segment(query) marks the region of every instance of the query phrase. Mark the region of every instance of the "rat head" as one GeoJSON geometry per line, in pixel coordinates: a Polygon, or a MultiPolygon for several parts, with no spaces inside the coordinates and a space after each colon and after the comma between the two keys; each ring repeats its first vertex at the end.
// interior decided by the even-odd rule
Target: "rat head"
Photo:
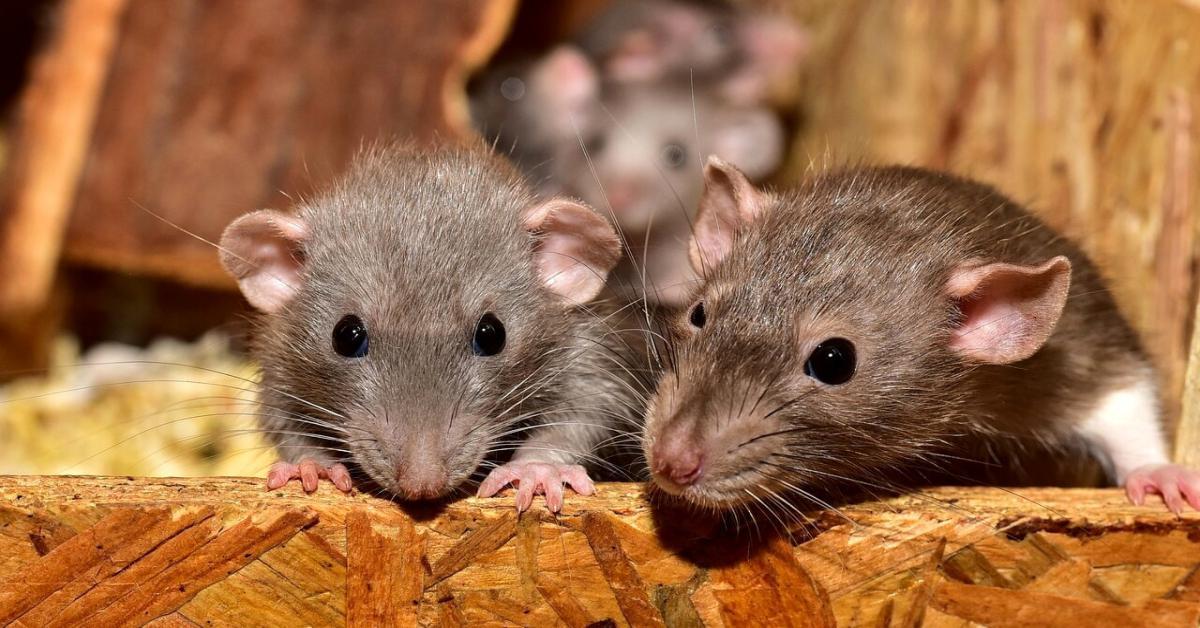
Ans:
{"type": "Polygon", "coordinates": [[[606,81],[621,83],[650,83],[669,79],[692,78],[714,84],[721,93],[743,103],[760,102],[767,94],[764,88],[790,75],[808,49],[808,33],[786,15],[755,12],[721,3],[668,0],[616,2],[594,22],[582,37],[582,45],[596,57],[606,81]]]}
{"type": "Polygon", "coordinates": [[[701,155],[714,152],[754,177],[765,176],[775,169],[783,155],[783,133],[777,118],[764,108],[727,105],[704,93],[693,94],[687,87],[641,85],[619,89],[590,115],[582,152],[576,147],[571,155],[562,156],[566,168],[567,188],[598,208],[610,208],[618,225],[628,234],[640,234],[649,229],[659,233],[677,233],[676,227],[686,228],[702,191],[701,155]]]}
{"type": "Polygon", "coordinates": [[[1030,357],[1047,341],[1064,306],[1071,266],[1063,256],[1022,264],[986,258],[986,251],[971,246],[971,212],[961,210],[968,202],[991,208],[1009,202],[983,186],[911,169],[857,169],[818,177],[794,192],[776,195],[755,188],[732,165],[710,158],[691,251],[692,262],[706,281],[689,308],[672,323],[673,361],[649,406],[644,447],[657,486],[697,504],[728,508],[753,502],[766,504],[784,494],[802,498],[815,487],[886,484],[887,470],[917,462],[963,426],[971,371],[984,365],[1010,364],[1030,357]]]}
{"type": "Polygon", "coordinates": [[[288,214],[267,210],[250,213],[230,224],[222,239],[222,260],[250,303],[262,313],[256,349],[263,371],[263,413],[285,418],[275,440],[286,449],[307,437],[311,448],[337,452],[374,483],[403,499],[430,498],[446,495],[475,472],[501,432],[511,428],[525,400],[538,396],[524,389],[552,370],[557,348],[575,332],[578,305],[594,297],[619,255],[619,245],[608,222],[586,207],[566,199],[538,200],[503,161],[483,151],[445,148],[422,153],[401,146],[367,151],[334,187],[288,214]]]}

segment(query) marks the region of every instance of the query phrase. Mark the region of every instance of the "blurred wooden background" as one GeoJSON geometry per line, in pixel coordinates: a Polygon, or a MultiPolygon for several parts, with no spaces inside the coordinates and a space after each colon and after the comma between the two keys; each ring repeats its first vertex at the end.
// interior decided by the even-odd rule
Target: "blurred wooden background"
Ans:
{"type": "MultiPolygon", "coordinates": [[[[209,246],[139,210],[142,206],[210,241],[233,216],[257,207],[284,206],[334,175],[361,143],[381,136],[470,137],[462,85],[511,32],[506,48],[547,46],[605,3],[601,0],[565,2],[507,0],[344,4],[309,0],[210,1],[63,0],[48,3],[40,44],[5,133],[10,147],[0,187],[0,368],[38,365],[44,341],[66,324],[81,333],[142,295],[152,319],[196,320],[172,329],[185,334],[229,317],[241,307],[209,246]]],[[[856,160],[911,163],[950,169],[992,182],[1083,243],[1111,277],[1121,305],[1142,333],[1164,374],[1168,412],[1179,415],[1200,276],[1200,215],[1197,210],[1200,73],[1200,4],[1183,0],[962,0],[745,0],[791,12],[813,33],[814,49],[798,73],[791,159],[777,182],[796,180],[810,167],[856,160]]]]}
{"type": "Polygon", "coordinates": [[[819,40],[801,89],[805,122],[793,151],[792,176],[800,176],[811,158],[818,164],[853,159],[926,165],[964,173],[989,182],[1032,207],[1051,224],[1080,241],[1105,269],[1125,313],[1134,321],[1163,372],[1168,410],[1175,416],[1182,391],[1197,292],[1197,261],[1200,257],[1200,154],[1200,124],[1195,120],[1200,99],[1200,4],[1165,0],[1051,0],[1032,2],[906,0],[901,2],[847,1],[800,4],[797,15],[815,28],[819,40]]]}

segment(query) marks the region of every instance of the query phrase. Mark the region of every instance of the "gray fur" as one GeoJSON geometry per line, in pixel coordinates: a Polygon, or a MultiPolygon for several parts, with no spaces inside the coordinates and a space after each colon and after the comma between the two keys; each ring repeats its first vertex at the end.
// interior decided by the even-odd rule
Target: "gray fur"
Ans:
{"type": "Polygon", "coordinates": [[[585,465],[599,443],[612,435],[614,427],[634,417],[631,383],[611,365],[612,353],[627,357],[602,315],[562,304],[538,279],[531,256],[536,239],[521,227],[521,211],[536,201],[528,185],[502,160],[481,149],[438,148],[421,152],[402,145],[367,150],[336,185],[296,208],[312,233],[301,251],[306,262],[299,293],[279,315],[261,317],[253,347],[263,370],[263,402],[266,407],[313,417],[336,426],[315,437],[311,425],[288,417],[265,418],[264,430],[311,433],[276,435],[282,459],[293,462],[306,457],[325,463],[344,462],[380,488],[406,499],[445,495],[480,472],[485,458],[505,458],[519,440],[545,448],[545,460],[585,465]],[[358,359],[342,358],[331,349],[331,331],[344,314],[360,315],[371,336],[368,356],[358,359]],[[485,312],[494,312],[507,328],[507,347],[497,356],[477,357],[470,348],[475,324],[485,312]],[[567,421],[569,426],[535,427],[540,424],[567,421]],[[534,429],[501,436],[526,424],[534,429]]]}

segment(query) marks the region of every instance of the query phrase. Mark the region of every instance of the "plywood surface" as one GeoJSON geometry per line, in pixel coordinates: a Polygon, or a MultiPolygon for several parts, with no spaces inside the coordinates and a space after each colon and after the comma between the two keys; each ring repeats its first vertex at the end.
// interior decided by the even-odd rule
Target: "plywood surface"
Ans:
{"type": "Polygon", "coordinates": [[[702,518],[652,506],[639,485],[605,484],[594,498],[574,498],[557,518],[538,510],[518,517],[507,499],[464,500],[442,507],[407,511],[390,502],[361,495],[344,497],[326,486],[310,497],[295,489],[266,493],[257,479],[148,480],[124,478],[0,477],[0,620],[38,624],[96,615],[114,623],[249,624],[375,625],[385,623],[436,625],[582,625],[608,620],[617,625],[740,625],[752,621],[781,625],[1013,625],[1033,621],[1046,625],[1111,622],[1153,626],[1195,625],[1200,615],[1200,515],[1174,518],[1158,506],[1133,507],[1116,490],[1000,489],[942,489],[818,513],[783,537],[761,520],[761,533],[735,537],[719,532],[702,518]]]}

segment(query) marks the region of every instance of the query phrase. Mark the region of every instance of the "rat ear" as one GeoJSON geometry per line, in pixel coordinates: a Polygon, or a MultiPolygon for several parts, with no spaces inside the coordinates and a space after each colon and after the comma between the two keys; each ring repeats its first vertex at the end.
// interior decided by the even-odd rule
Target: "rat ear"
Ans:
{"type": "Polygon", "coordinates": [[[240,290],[252,306],[265,313],[277,313],[296,295],[300,285],[303,260],[301,245],[308,235],[307,225],[296,217],[272,210],[259,210],[239,217],[225,229],[220,242],[220,259],[223,266],[238,282],[240,290]]]}
{"type": "Polygon", "coordinates": [[[767,203],[768,196],[756,188],[739,169],[712,154],[708,159],[704,171],[704,190],[700,201],[689,252],[690,261],[696,272],[703,276],[706,270],[722,260],[728,254],[738,230],[744,225],[756,221],[767,203]]]}
{"type": "Polygon", "coordinates": [[[766,176],[776,169],[782,160],[784,131],[777,117],[767,109],[755,107],[728,110],[718,114],[712,125],[712,152],[741,169],[749,178],[754,179],[766,176]]]}
{"type": "Polygon", "coordinates": [[[567,198],[555,198],[537,203],[525,212],[523,219],[524,227],[538,237],[534,250],[535,263],[539,276],[548,289],[574,304],[583,304],[595,297],[603,288],[608,274],[620,259],[621,253],[620,242],[610,223],[587,206],[567,198]]]}
{"type": "Polygon", "coordinates": [[[657,40],[654,33],[649,28],[639,28],[630,31],[622,36],[620,42],[604,61],[604,69],[606,77],[617,82],[638,82],[658,79],[665,72],[662,49],[663,44],[657,40]]]}
{"type": "Polygon", "coordinates": [[[952,332],[950,348],[969,360],[993,364],[1009,364],[1032,356],[1050,337],[1066,303],[1070,282],[1071,264],[1065,256],[1057,256],[1038,266],[1026,266],[1003,263],[961,267],[953,271],[946,285],[946,292],[957,304],[962,314],[962,320],[952,332]]]}
{"type": "Polygon", "coordinates": [[[742,67],[723,80],[719,86],[721,93],[732,102],[746,104],[760,103],[768,99],[779,86],[793,83],[801,63],[811,47],[811,35],[807,30],[786,16],[762,14],[741,18],[736,30],[737,44],[741,49],[744,57],[742,67]]]}
{"type": "Polygon", "coordinates": [[[575,140],[576,127],[580,125],[597,98],[600,87],[600,81],[596,70],[583,52],[572,46],[564,45],[556,48],[535,64],[530,73],[530,88],[534,93],[541,123],[559,137],[575,140]]]}

